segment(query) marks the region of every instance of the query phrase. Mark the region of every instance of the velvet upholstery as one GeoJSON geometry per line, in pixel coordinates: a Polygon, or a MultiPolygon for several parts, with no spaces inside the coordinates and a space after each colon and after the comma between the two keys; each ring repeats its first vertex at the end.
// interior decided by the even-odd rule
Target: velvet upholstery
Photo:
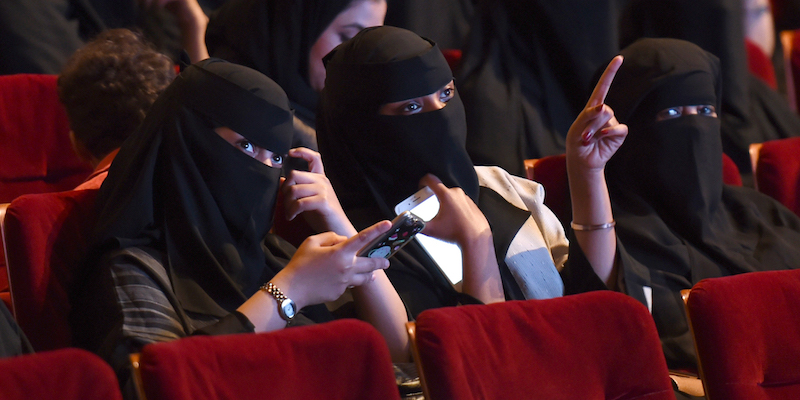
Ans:
{"type": "Polygon", "coordinates": [[[416,344],[430,400],[511,399],[675,399],[655,325],[646,308],[631,297],[612,291],[598,291],[546,300],[513,301],[487,305],[474,305],[426,310],[416,320],[416,344]]]}
{"type": "Polygon", "coordinates": [[[316,325],[286,329],[269,333],[214,336],[197,336],[170,342],[147,345],[141,351],[139,362],[144,392],[148,400],[187,400],[192,399],[225,400],[266,398],[283,399],[399,399],[399,392],[396,385],[389,352],[383,339],[373,327],[362,321],[346,319],[316,325]]]}
{"type": "Polygon", "coordinates": [[[775,70],[772,61],[759,46],[747,39],[745,39],[745,46],[747,55],[748,67],[749,71],[764,82],[773,89],[777,91],[777,80],[775,70]]]}
{"type": "MultiPolygon", "coordinates": [[[[526,160],[526,172],[527,178],[541,183],[545,189],[545,203],[554,213],[566,228],[571,220],[572,213],[565,154],[560,154],[533,160],[526,160]]],[[[722,158],[723,168],[723,180],[727,185],[742,186],[742,179],[738,169],[733,161],[724,153],[722,158]]]]}
{"type": "Polygon", "coordinates": [[[71,400],[99,399],[108,400],[121,400],[122,398],[116,376],[110,366],[97,356],[85,350],[70,348],[4,359],[0,360],[0,397],[4,400],[50,399],[71,400]]]}
{"type": "MultiPolygon", "coordinates": [[[[56,87],[57,75],[20,74],[0,76],[0,150],[0,203],[7,203],[22,194],[51,192],[69,190],[82,182],[92,171],[92,166],[88,163],[80,160],[73,150],[68,136],[69,125],[64,107],[59,102],[56,87]]],[[[0,298],[11,308],[3,247],[0,245],[0,298]]]]}
{"type": "Polygon", "coordinates": [[[800,398],[800,309],[800,270],[787,270],[749,273],[726,277],[702,280],[693,287],[688,297],[687,308],[697,347],[701,374],[709,400],[742,400],[795,399],[800,398]]]}
{"type": "Polygon", "coordinates": [[[564,154],[542,157],[541,159],[534,160],[532,168],[526,168],[528,178],[540,183],[545,187],[545,205],[552,210],[565,227],[568,226],[572,216],[572,212],[566,164],[566,157],[564,154]]]}
{"type": "Polygon", "coordinates": [[[9,289],[8,284],[5,254],[5,244],[3,240],[2,226],[6,210],[9,204],[7,203],[0,203],[0,299],[6,306],[8,310],[13,312],[13,306],[9,289]]]}
{"type": "Polygon", "coordinates": [[[774,198],[800,216],[800,137],[795,137],[770,141],[762,143],[755,164],[755,176],[756,186],[759,191],[774,198]]]}
{"type": "Polygon", "coordinates": [[[69,138],[69,125],[64,107],[59,102],[56,87],[57,76],[51,75],[19,74],[19,75],[0,76],[0,143],[0,161],[0,202],[9,202],[20,195],[30,193],[40,193],[70,190],[82,182],[92,171],[92,166],[88,163],[80,160],[73,150],[69,138]]]}
{"type": "Polygon", "coordinates": [[[98,190],[81,190],[55,193],[35,194],[20,196],[11,203],[7,210],[4,224],[9,264],[9,278],[17,321],[28,337],[35,350],[40,351],[68,347],[72,344],[68,318],[70,309],[69,294],[75,273],[83,257],[94,221],[94,200],[98,190]]]}

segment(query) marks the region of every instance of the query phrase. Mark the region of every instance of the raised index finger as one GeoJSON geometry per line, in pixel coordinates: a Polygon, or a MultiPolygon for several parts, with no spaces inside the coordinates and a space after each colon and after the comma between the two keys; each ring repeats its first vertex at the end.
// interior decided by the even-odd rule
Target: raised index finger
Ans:
{"type": "Polygon", "coordinates": [[[606,68],[593,91],[592,95],[591,95],[587,104],[587,108],[595,107],[603,104],[612,82],[617,72],[623,61],[623,56],[619,55],[612,59],[606,68]]]}

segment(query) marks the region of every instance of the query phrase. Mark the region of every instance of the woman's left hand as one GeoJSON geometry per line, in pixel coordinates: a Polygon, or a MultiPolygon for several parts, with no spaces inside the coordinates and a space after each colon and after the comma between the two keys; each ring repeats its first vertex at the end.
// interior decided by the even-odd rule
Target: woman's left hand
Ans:
{"type": "Polygon", "coordinates": [[[623,61],[623,56],[616,56],[608,65],[595,88],[586,105],[568,131],[566,146],[567,150],[567,157],[573,165],[591,170],[602,170],[607,162],[619,148],[622,144],[628,132],[627,126],[618,122],[613,111],[604,101],[615,75],[623,61]]]}
{"type": "Polygon", "coordinates": [[[301,214],[313,229],[319,232],[330,231],[349,237],[357,233],[345,214],[329,181],[325,174],[320,154],[308,148],[296,148],[289,151],[289,157],[301,158],[308,162],[310,172],[292,170],[281,188],[281,194],[284,198],[284,205],[285,215],[288,220],[292,220],[301,214]]]}

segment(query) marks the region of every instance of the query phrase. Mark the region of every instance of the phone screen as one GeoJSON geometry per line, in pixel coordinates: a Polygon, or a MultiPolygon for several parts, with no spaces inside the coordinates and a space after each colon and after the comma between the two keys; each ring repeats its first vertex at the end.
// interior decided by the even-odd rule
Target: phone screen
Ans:
{"type": "MultiPolygon", "coordinates": [[[[416,239],[448,279],[455,286],[459,286],[463,278],[463,270],[461,249],[455,244],[451,243],[421,233],[416,235],[416,239]]],[[[395,208],[395,212],[399,214],[405,211],[410,211],[425,221],[429,221],[437,215],[440,205],[437,198],[427,186],[398,204],[395,208]]]]}

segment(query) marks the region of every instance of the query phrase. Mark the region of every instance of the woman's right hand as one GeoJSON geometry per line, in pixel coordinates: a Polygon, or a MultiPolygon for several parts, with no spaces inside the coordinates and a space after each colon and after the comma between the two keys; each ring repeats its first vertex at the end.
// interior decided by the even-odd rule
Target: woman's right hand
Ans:
{"type": "Polygon", "coordinates": [[[423,232],[427,235],[458,244],[462,252],[463,278],[462,291],[486,303],[500,302],[504,300],[504,295],[497,262],[491,229],[486,218],[471,198],[467,196],[460,187],[448,188],[434,175],[429,174],[421,179],[421,184],[426,185],[432,190],[439,200],[440,206],[438,214],[432,220],[427,223],[423,232]]]}
{"type": "Polygon", "coordinates": [[[340,297],[349,286],[359,286],[374,280],[373,271],[387,268],[390,262],[384,258],[357,257],[357,252],[374,238],[387,231],[392,224],[388,221],[381,221],[348,239],[333,232],[328,232],[308,237],[300,246],[295,254],[285,268],[271,280],[278,287],[301,308],[310,305],[333,301],[340,297]]]}
{"type": "Polygon", "coordinates": [[[491,238],[491,230],[487,220],[472,199],[468,197],[460,187],[448,188],[435,175],[428,174],[420,180],[420,184],[428,186],[437,197],[440,204],[439,213],[427,223],[423,231],[426,235],[457,244],[462,248],[475,244],[476,240],[487,237],[491,238]]]}

